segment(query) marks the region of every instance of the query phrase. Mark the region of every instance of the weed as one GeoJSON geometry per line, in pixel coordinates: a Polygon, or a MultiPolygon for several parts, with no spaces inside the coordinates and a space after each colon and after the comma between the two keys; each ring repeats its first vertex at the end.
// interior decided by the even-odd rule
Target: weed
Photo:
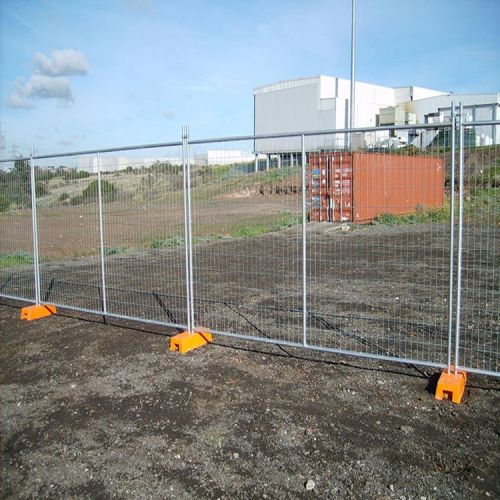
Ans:
{"type": "Polygon", "coordinates": [[[107,256],[115,255],[120,254],[126,253],[129,250],[128,247],[122,246],[120,247],[108,247],[104,249],[104,255],[107,256]]]}
{"type": "Polygon", "coordinates": [[[31,264],[33,263],[33,257],[30,253],[23,251],[18,251],[12,254],[0,254],[0,268],[8,268],[22,265],[31,264]]]}
{"type": "Polygon", "coordinates": [[[273,232],[280,231],[287,228],[301,223],[303,218],[299,215],[292,214],[288,212],[284,212],[277,217],[266,220],[259,219],[254,221],[246,221],[244,226],[239,227],[232,232],[231,236],[239,238],[242,237],[254,237],[273,232]]]}
{"type": "Polygon", "coordinates": [[[154,237],[151,241],[149,245],[151,249],[158,249],[174,247],[184,245],[184,237],[175,236],[174,237],[166,238],[154,237]]]}

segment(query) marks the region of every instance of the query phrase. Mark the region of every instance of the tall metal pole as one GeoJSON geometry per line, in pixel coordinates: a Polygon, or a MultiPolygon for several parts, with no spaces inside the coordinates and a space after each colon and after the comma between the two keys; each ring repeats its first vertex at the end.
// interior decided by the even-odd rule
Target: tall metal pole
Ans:
{"type": "Polygon", "coordinates": [[[306,219],[307,215],[306,198],[306,163],[305,140],[303,133],[301,136],[301,154],[302,162],[301,160],[302,174],[302,272],[303,304],[303,345],[307,347],[307,248],[306,219]]]}
{"type": "Polygon", "coordinates": [[[102,298],[101,296],[103,313],[107,315],[107,296],[106,291],[105,268],[104,236],[103,217],[102,183],[101,180],[101,160],[100,153],[97,153],[96,160],[97,158],[98,186],[98,200],[99,222],[100,253],[101,267],[101,282],[102,298]]]}
{"type": "Polygon", "coordinates": [[[34,147],[32,146],[29,163],[30,169],[31,197],[32,221],[32,234],[33,246],[34,268],[34,279],[35,297],[36,305],[40,305],[40,270],[38,232],[37,207],[36,200],[36,187],[35,168],[33,159],[34,153],[34,147]]]}
{"type": "Polygon", "coordinates": [[[355,127],[355,55],[356,33],[356,0],[352,0],[352,18],[351,41],[351,69],[350,92],[350,109],[349,124],[349,128],[355,127]]]}
{"type": "Polygon", "coordinates": [[[453,326],[453,291],[454,279],[453,275],[454,271],[454,231],[455,185],[455,135],[456,131],[455,114],[455,105],[453,101],[451,104],[451,164],[450,193],[450,241],[449,250],[450,254],[449,261],[449,291],[448,330],[448,357],[447,362],[449,374],[451,371],[453,326]]]}
{"type": "Polygon", "coordinates": [[[464,192],[464,137],[463,114],[463,106],[460,102],[459,111],[459,196],[459,209],[458,232],[457,268],[456,301],[455,336],[455,350],[454,369],[456,374],[459,364],[460,343],[461,299],[462,258],[463,248],[463,214],[464,192]]]}

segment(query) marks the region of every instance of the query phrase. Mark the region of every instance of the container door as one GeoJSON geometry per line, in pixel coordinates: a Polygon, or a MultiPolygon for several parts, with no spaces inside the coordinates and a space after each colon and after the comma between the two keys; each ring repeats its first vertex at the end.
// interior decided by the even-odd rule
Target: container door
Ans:
{"type": "Polygon", "coordinates": [[[331,216],[330,203],[331,205],[330,194],[329,163],[326,153],[311,153],[309,159],[309,182],[310,204],[310,221],[326,222],[331,220],[331,216]]]}
{"type": "Polygon", "coordinates": [[[329,154],[330,160],[330,195],[332,199],[332,209],[331,220],[338,222],[347,222],[352,221],[352,180],[353,176],[352,161],[352,157],[350,153],[342,152],[329,154]]]}

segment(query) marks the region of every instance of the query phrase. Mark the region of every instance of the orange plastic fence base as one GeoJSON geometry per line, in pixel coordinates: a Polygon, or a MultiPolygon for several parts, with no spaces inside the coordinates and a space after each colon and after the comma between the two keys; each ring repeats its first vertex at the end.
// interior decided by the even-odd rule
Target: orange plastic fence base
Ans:
{"type": "Polygon", "coordinates": [[[25,320],[30,321],[42,318],[56,313],[56,307],[52,305],[45,304],[43,305],[33,305],[25,307],[21,309],[20,318],[21,320],[25,320]]]}
{"type": "Polygon", "coordinates": [[[170,351],[174,351],[178,350],[180,354],[184,354],[190,351],[200,347],[207,343],[212,342],[212,336],[210,333],[202,332],[192,332],[186,331],[170,338],[170,351]]]}
{"type": "Polygon", "coordinates": [[[443,369],[438,382],[436,389],[435,399],[439,400],[446,399],[450,400],[456,404],[460,404],[463,396],[467,379],[467,374],[463,371],[454,372],[453,367],[449,374],[447,369],[443,369]]]}

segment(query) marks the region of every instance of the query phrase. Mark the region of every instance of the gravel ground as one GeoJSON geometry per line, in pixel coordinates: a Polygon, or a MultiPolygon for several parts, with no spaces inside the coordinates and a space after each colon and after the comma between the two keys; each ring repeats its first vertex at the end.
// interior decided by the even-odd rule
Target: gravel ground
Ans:
{"type": "Polygon", "coordinates": [[[30,323],[19,321],[19,308],[5,300],[0,307],[1,349],[0,353],[2,472],[2,498],[295,498],[499,498],[500,384],[495,380],[471,375],[463,405],[435,401],[432,394],[436,372],[393,364],[385,364],[216,338],[214,343],[185,356],[168,352],[168,335],[175,332],[121,324],[103,325],[98,318],[77,318],[62,314],[30,323]]]}

